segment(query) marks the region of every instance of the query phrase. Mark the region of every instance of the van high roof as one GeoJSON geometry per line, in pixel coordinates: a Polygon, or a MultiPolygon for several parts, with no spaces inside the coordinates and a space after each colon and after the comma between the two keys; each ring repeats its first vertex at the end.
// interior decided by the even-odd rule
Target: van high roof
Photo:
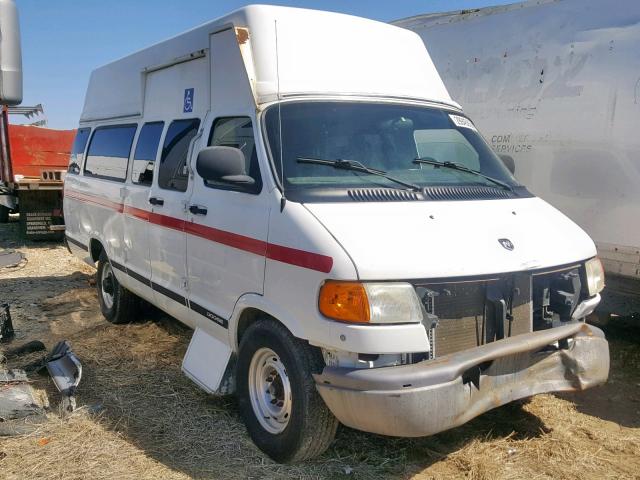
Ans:
{"type": "Polygon", "coordinates": [[[337,13],[285,7],[251,5],[103,66],[92,72],[80,122],[142,116],[144,79],[146,73],[194,58],[208,55],[210,34],[232,26],[236,28],[238,43],[251,84],[257,106],[281,98],[303,95],[358,95],[418,99],[454,105],[419,36],[410,31],[380,22],[337,13]]]}

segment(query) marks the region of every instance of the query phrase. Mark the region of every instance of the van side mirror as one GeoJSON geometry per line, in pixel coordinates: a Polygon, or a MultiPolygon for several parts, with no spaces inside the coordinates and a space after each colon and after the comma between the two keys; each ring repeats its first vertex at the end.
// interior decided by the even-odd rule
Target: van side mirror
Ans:
{"type": "Polygon", "coordinates": [[[501,155],[499,155],[499,156],[503,163],[512,174],[515,174],[515,162],[512,156],[503,154],[501,155]]]}
{"type": "Polygon", "coordinates": [[[245,174],[245,157],[241,150],[236,148],[223,146],[205,147],[199,152],[196,163],[196,169],[199,175],[206,181],[213,181],[237,184],[252,185],[255,183],[255,179],[245,174]]]}

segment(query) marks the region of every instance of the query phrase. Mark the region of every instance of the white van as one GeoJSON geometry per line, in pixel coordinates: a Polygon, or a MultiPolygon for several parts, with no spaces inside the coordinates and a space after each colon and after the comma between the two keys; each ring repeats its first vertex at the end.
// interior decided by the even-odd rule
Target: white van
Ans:
{"type": "Polygon", "coordinates": [[[416,33],[390,25],[339,14],[269,6],[250,6],[95,70],[91,77],[65,186],[66,237],[71,251],[96,266],[100,306],[107,320],[117,324],[135,319],[138,298],[145,299],[195,329],[182,370],[206,391],[218,394],[236,393],[247,429],[257,445],[275,460],[291,462],[320,455],[332,441],[338,424],[384,435],[425,436],[456,426],[494,407],[541,392],[585,389],[606,382],[609,368],[608,345],[601,331],[582,321],[598,304],[604,280],[593,242],[578,226],[517,183],[448,93],[416,33]]]}

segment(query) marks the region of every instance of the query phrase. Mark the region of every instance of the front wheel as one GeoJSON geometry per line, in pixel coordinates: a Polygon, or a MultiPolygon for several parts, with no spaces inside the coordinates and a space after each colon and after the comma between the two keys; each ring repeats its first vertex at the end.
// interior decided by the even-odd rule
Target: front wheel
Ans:
{"type": "Polygon", "coordinates": [[[245,333],[240,344],[237,368],[237,389],[241,413],[250,436],[256,445],[275,461],[290,463],[317,457],[326,450],[335,436],[338,422],[326,406],[317,391],[312,374],[321,372],[324,365],[320,352],[307,343],[292,336],[284,326],[271,319],[262,319],[250,326],[245,333]]]}

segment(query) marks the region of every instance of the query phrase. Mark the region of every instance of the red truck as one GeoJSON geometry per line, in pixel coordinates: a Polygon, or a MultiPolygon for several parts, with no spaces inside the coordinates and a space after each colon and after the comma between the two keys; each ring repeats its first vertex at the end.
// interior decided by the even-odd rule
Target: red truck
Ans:
{"type": "Polygon", "coordinates": [[[64,226],[62,214],[62,193],[64,176],[66,172],[71,148],[76,130],[58,130],[33,126],[8,124],[8,108],[3,106],[0,118],[0,223],[8,222],[9,212],[20,212],[21,231],[24,237],[31,239],[49,239],[61,237],[64,226]]]}

